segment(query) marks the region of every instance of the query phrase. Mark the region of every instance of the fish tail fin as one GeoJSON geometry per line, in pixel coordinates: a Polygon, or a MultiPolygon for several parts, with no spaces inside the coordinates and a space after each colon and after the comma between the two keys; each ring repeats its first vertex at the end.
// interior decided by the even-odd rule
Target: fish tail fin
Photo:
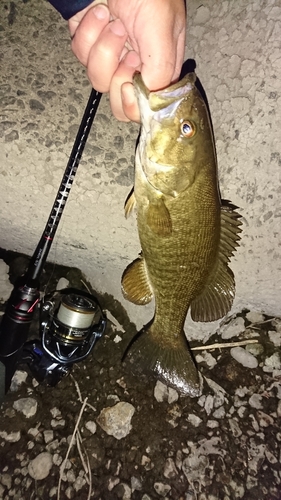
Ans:
{"type": "Polygon", "coordinates": [[[168,386],[172,387],[182,394],[191,397],[196,397],[200,395],[202,391],[202,383],[196,366],[188,346],[184,333],[179,337],[176,345],[170,346],[164,345],[163,338],[154,335],[153,326],[146,326],[136,335],[129,345],[125,353],[123,358],[128,355],[130,362],[133,366],[133,371],[137,372],[152,373],[159,380],[168,386]]]}

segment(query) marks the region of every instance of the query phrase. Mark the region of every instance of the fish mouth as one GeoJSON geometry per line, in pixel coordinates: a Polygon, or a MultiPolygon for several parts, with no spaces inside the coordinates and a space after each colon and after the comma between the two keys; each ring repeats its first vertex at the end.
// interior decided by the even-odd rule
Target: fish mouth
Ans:
{"type": "Polygon", "coordinates": [[[139,101],[147,100],[149,105],[150,110],[154,112],[159,111],[163,109],[180,100],[191,92],[194,88],[196,79],[197,79],[196,74],[193,72],[188,74],[183,78],[177,82],[172,84],[166,88],[155,91],[150,91],[146,86],[144,82],[140,72],[136,72],[133,77],[133,82],[139,101]]]}

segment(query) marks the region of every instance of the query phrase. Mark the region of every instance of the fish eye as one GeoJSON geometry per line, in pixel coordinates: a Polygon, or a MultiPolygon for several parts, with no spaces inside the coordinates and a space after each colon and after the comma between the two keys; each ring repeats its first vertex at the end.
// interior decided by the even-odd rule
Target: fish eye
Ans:
{"type": "Polygon", "coordinates": [[[189,138],[194,136],[195,132],[195,127],[193,123],[187,120],[186,120],[181,123],[181,132],[184,137],[188,137],[189,138]]]}

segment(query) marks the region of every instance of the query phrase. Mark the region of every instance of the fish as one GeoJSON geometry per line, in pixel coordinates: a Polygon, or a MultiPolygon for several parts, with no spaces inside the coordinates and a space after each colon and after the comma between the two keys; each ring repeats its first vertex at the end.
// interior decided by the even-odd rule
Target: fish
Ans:
{"type": "Polygon", "coordinates": [[[125,214],[127,218],[135,208],[141,251],[137,257],[124,271],[121,281],[122,295],[134,304],[145,305],[155,299],[154,317],[138,334],[129,349],[129,353],[134,363],[183,395],[195,397],[202,393],[202,381],[192,355],[184,328],[185,321],[189,311],[193,321],[210,322],[224,317],[231,308],[235,294],[235,282],[234,275],[228,264],[239,243],[241,228],[240,216],[234,205],[221,199],[219,187],[216,151],[212,126],[208,108],[196,85],[197,76],[193,71],[177,82],[162,90],[148,91],[139,72],[134,75],[133,82],[138,101],[141,118],[141,130],[136,150],[134,187],[125,204],[125,214]]]}

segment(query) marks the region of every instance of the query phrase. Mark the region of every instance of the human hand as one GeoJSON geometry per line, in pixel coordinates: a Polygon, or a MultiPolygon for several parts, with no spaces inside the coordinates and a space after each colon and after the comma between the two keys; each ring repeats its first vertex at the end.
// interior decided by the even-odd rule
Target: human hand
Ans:
{"type": "Polygon", "coordinates": [[[72,39],[72,50],[81,63],[86,66],[88,76],[94,88],[100,92],[109,92],[111,108],[113,113],[118,120],[125,121],[140,121],[139,110],[132,83],[133,74],[137,71],[141,71],[144,82],[150,90],[157,90],[165,87],[178,79],[184,58],[186,20],[184,0],[130,0],[126,2],[122,0],[107,0],[107,5],[94,2],[71,18],[69,22],[69,28],[72,39]]]}

